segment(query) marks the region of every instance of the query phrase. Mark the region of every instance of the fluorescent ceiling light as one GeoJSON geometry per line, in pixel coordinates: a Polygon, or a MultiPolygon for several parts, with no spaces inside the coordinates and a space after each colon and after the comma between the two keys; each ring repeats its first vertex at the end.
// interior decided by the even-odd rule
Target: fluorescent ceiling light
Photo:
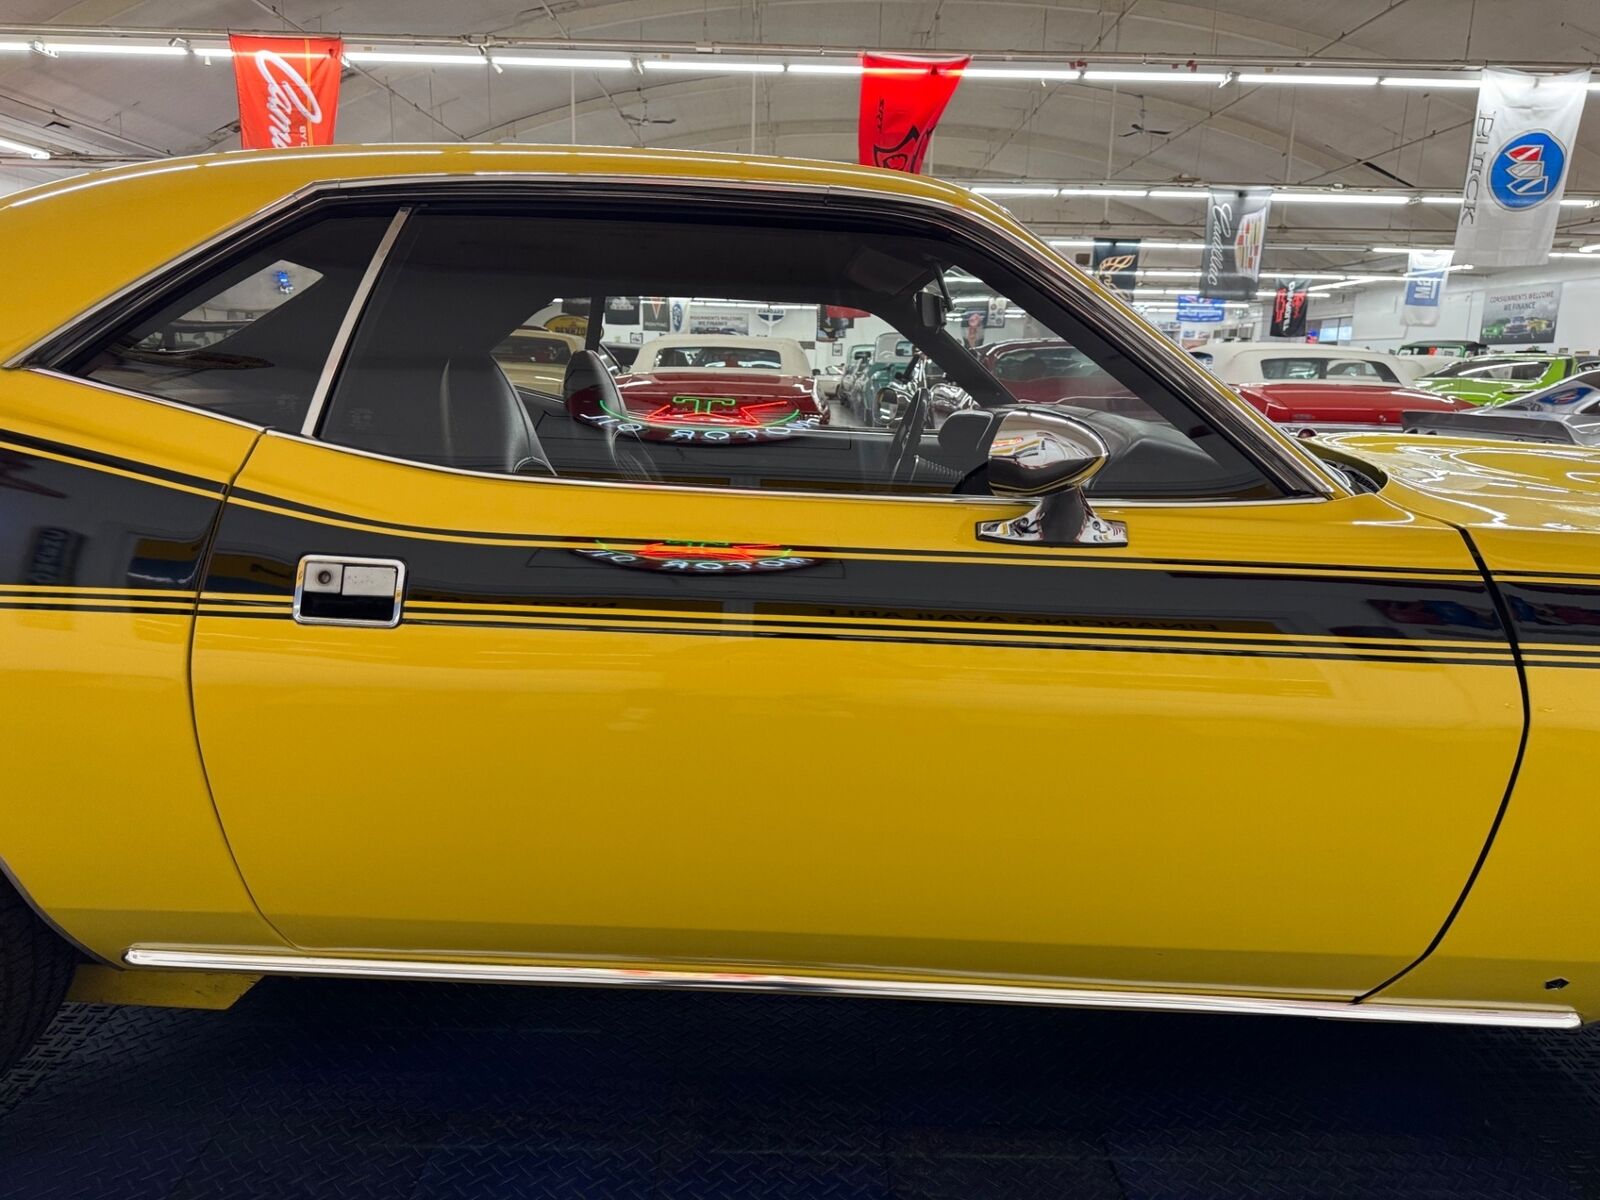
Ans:
{"type": "Polygon", "coordinates": [[[380,51],[347,51],[344,56],[352,64],[415,64],[438,65],[468,65],[485,66],[489,61],[481,54],[476,53],[468,54],[440,52],[380,51]]]}
{"type": "Polygon", "coordinates": [[[788,62],[786,66],[787,72],[793,74],[834,75],[857,76],[862,74],[864,69],[860,63],[822,62],[788,62]]]}
{"type": "Polygon", "coordinates": [[[1381,86],[1416,88],[1479,89],[1480,81],[1479,76],[1454,75],[1450,76],[1386,76],[1379,81],[1381,86]]]}
{"type": "Polygon", "coordinates": [[[1206,189],[1198,188],[1153,188],[1148,192],[1148,196],[1153,199],[1206,200],[1209,194],[1206,189]]]}
{"type": "Polygon", "coordinates": [[[1345,280],[1347,276],[1341,273],[1334,273],[1307,271],[1300,272],[1290,271],[1280,271],[1274,272],[1262,271],[1259,275],[1264,278],[1287,280],[1345,280]]]}
{"type": "Polygon", "coordinates": [[[1439,196],[1424,196],[1419,198],[1421,203],[1449,206],[1460,206],[1463,198],[1459,195],[1447,196],[1441,195],[1439,196]]]}
{"type": "Polygon", "coordinates": [[[707,55],[697,59],[647,59],[640,61],[643,69],[714,74],[726,73],[763,74],[783,73],[784,65],[780,62],[726,60],[714,55],[707,55]]]}
{"type": "Polygon", "coordinates": [[[1547,256],[1551,258],[1570,259],[1590,259],[1592,262],[1592,256],[1579,251],[1575,252],[1550,251],[1547,256]]]}
{"type": "Polygon", "coordinates": [[[1147,195],[1147,189],[1135,188],[1087,186],[1069,186],[1058,189],[1061,196],[1089,196],[1143,198],[1147,195]]]}
{"type": "Polygon", "coordinates": [[[1055,197],[1058,193],[1058,189],[1051,187],[995,185],[993,186],[978,186],[970,189],[977,194],[994,197],[1055,197]]]}
{"type": "Polygon", "coordinates": [[[1394,246],[1371,246],[1372,253],[1387,254],[1408,254],[1414,252],[1426,252],[1438,250],[1454,249],[1450,246],[1418,246],[1414,247],[1394,246]]]}
{"type": "Polygon", "coordinates": [[[1012,79],[1032,81],[1037,80],[1066,81],[1079,79],[1083,75],[1082,71],[1074,69],[1048,68],[968,66],[961,73],[963,77],[972,78],[1012,79]]]}
{"type": "Polygon", "coordinates": [[[0,138],[0,152],[8,151],[17,154],[23,155],[36,160],[45,160],[51,158],[50,152],[38,147],[4,138],[0,138]]]}
{"type": "Polygon", "coordinates": [[[31,46],[28,42],[22,41],[7,41],[5,42],[0,42],[0,53],[13,52],[27,53],[31,50],[31,46]]]}
{"type": "Polygon", "coordinates": [[[1204,242],[1199,240],[1189,241],[1146,241],[1141,242],[1143,247],[1154,249],[1204,249],[1204,242]]]}
{"type": "Polygon", "coordinates": [[[1137,272],[1140,277],[1197,278],[1201,273],[1199,269],[1168,269],[1142,268],[1137,272]]]}
{"type": "Polygon", "coordinates": [[[1600,252],[1600,243],[1593,243],[1583,245],[1579,247],[1579,252],[1586,255],[1600,252]]]}
{"type": "Polygon", "coordinates": [[[1090,81],[1113,82],[1168,82],[1221,84],[1228,80],[1229,74],[1225,72],[1205,72],[1176,69],[1161,71],[1138,70],[1128,71],[1091,69],[1083,71],[1083,78],[1090,81]]]}
{"type": "Polygon", "coordinates": [[[498,66],[563,69],[596,71],[603,70],[633,70],[633,61],[626,58],[589,58],[558,56],[496,55],[491,55],[491,61],[498,66]]]}
{"type": "Polygon", "coordinates": [[[1058,248],[1091,248],[1094,244],[1093,239],[1048,239],[1046,244],[1058,248]]]}
{"type": "Polygon", "coordinates": [[[196,57],[211,58],[230,58],[234,56],[234,52],[230,47],[206,45],[191,47],[192,52],[196,57]]]}
{"type": "Polygon", "coordinates": [[[1378,76],[1294,73],[1277,72],[1273,73],[1241,73],[1236,76],[1238,83],[1259,85],[1266,84],[1348,86],[1375,86],[1379,81],[1378,76]]]}
{"type": "Polygon", "coordinates": [[[40,42],[42,52],[47,55],[62,54],[90,54],[165,57],[186,57],[189,53],[188,47],[159,44],[132,44],[115,41],[74,43],[40,42]]]}
{"type": "Polygon", "coordinates": [[[1382,195],[1375,192],[1273,192],[1272,203],[1290,203],[1294,205],[1407,205],[1412,202],[1408,195],[1382,195]]]}
{"type": "Polygon", "coordinates": [[[1579,207],[1586,208],[1593,207],[1596,202],[1590,199],[1576,198],[1564,198],[1559,201],[1560,206],[1565,207],[1579,207]]]}

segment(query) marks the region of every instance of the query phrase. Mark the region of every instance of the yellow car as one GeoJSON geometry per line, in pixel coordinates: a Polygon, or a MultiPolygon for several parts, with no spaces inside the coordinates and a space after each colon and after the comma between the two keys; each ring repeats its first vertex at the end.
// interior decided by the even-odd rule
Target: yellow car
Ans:
{"type": "Polygon", "coordinates": [[[791,992],[1560,1028],[1600,1015],[1600,815],[1595,783],[1600,655],[1600,452],[1416,435],[1292,441],[1001,210],[960,188],[901,173],[739,156],[463,144],[226,154],[120,168],[5,197],[0,230],[17,286],[0,293],[0,743],[7,783],[0,832],[0,1057],[14,1058],[62,998],[223,1005],[263,973],[791,992]],[[810,329],[826,304],[867,311],[917,348],[893,385],[889,426],[777,427],[760,406],[709,390],[664,401],[646,440],[592,350],[571,353],[556,402],[533,406],[494,361],[507,336],[571,298],[670,297],[686,333],[810,329]],[[1150,413],[1019,403],[962,337],[966,311],[1006,314],[983,338],[1061,337],[1150,413]],[[933,367],[974,399],[932,431],[927,416],[933,367]],[[170,335],[224,313],[230,329],[198,346],[170,335]]]}

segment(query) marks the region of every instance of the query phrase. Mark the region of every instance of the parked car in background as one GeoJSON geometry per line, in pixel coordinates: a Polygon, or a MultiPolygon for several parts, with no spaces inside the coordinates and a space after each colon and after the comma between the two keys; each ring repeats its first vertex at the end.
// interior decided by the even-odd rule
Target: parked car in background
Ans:
{"type": "Polygon", "coordinates": [[[1600,370],[1589,370],[1572,376],[1556,384],[1498,404],[1468,407],[1466,412],[1454,415],[1431,411],[1405,411],[1404,426],[1408,431],[1594,447],[1600,447],[1600,370]]]}
{"type": "Polygon", "coordinates": [[[818,393],[824,400],[835,400],[838,396],[838,390],[844,375],[844,367],[838,364],[831,364],[818,370],[816,376],[818,393]]]}
{"type": "MultiPolygon", "coordinates": [[[[992,343],[978,347],[974,356],[1019,400],[1031,403],[1074,406],[1144,419],[1160,419],[1151,407],[1108,373],[1090,357],[1063,339],[1033,339],[992,343]]],[[[931,414],[935,425],[951,413],[971,405],[970,396],[955,383],[947,381],[933,388],[931,414]]]]}
{"type": "Polygon", "coordinates": [[[1293,432],[1304,434],[1401,428],[1407,412],[1449,412],[1469,410],[1475,407],[1466,401],[1389,383],[1367,382],[1337,382],[1325,381],[1292,381],[1236,385],[1235,392],[1271,420],[1293,432]]]}
{"type": "Polygon", "coordinates": [[[1405,357],[1344,347],[1294,343],[1237,342],[1208,345],[1203,349],[1189,352],[1221,381],[1232,384],[1285,380],[1368,381],[1407,385],[1426,373],[1430,365],[1425,358],[1405,357]]]}
{"type": "Polygon", "coordinates": [[[708,443],[763,441],[790,436],[794,431],[828,424],[832,413],[821,397],[807,355],[798,341],[786,338],[711,334],[678,334],[661,336],[643,345],[631,369],[615,380],[620,408],[614,409],[601,389],[567,389],[566,408],[572,418],[604,428],[625,425],[642,440],[708,443]]]}
{"type": "Polygon", "coordinates": [[[875,341],[871,357],[865,363],[857,375],[851,392],[852,412],[862,424],[869,427],[881,423],[877,402],[879,393],[890,385],[912,360],[914,347],[910,341],[899,333],[891,332],[879,336],[875,341]]]}
{"type": "Polygon", "coordinates": [[[492,356],[513,385],[547,395],[559,396],[565,372],[573,354],[584,349],[584,339],[577,335],[556,332],[541,328],[523,328],[517,330],[495,348],[492,356]]]}
{"type": "Polygon", "coordinates": [[[1417,387],[1434,393],[1454,396],[1478,404],[1488,404],[1514,398],[1549,386],[1575,374],[1579,368],[1575,356],[1519,352],[1479,356],[1452,362],[1436,368],[1417,381],[1417,387]]]}
{"type": "Polygon", "coordinates": [[[1438,339],[1409,342],[1404,344],[1397,349],[1396,354],[1401,357],[1422,356],[1429,356],[1441,358],[1462,358],[1484,353],[1490,349],[1485,342],[1466,340],[1438,339]]]}

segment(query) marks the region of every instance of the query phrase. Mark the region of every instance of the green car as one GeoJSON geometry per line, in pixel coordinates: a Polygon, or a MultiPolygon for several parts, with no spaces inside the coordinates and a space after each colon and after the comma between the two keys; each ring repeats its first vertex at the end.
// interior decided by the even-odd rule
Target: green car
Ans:
{"type": "Polygon", "coordinates": [[[1575,373],[1579,368],[1574,356],[1525,353],[1503,353],[1453,360],[1417,380],[1414,387],[1481,405],[1501,402],[1558,382],[1575,373]]]}

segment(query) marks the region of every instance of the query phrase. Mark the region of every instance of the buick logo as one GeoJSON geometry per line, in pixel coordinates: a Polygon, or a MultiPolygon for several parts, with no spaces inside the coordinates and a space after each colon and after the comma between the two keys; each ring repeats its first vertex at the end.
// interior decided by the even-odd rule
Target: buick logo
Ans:
{"type": "Polygon", "coordinates": [[[1548,132],[1540,130],[1518,135],[1505,144],[1492,159],[1489,170],[1489,189],[1497,203],[1508,210],[1520,210],[1534,207],[1560,192],[1567,156],[1564,147],[1548,132]]]}

